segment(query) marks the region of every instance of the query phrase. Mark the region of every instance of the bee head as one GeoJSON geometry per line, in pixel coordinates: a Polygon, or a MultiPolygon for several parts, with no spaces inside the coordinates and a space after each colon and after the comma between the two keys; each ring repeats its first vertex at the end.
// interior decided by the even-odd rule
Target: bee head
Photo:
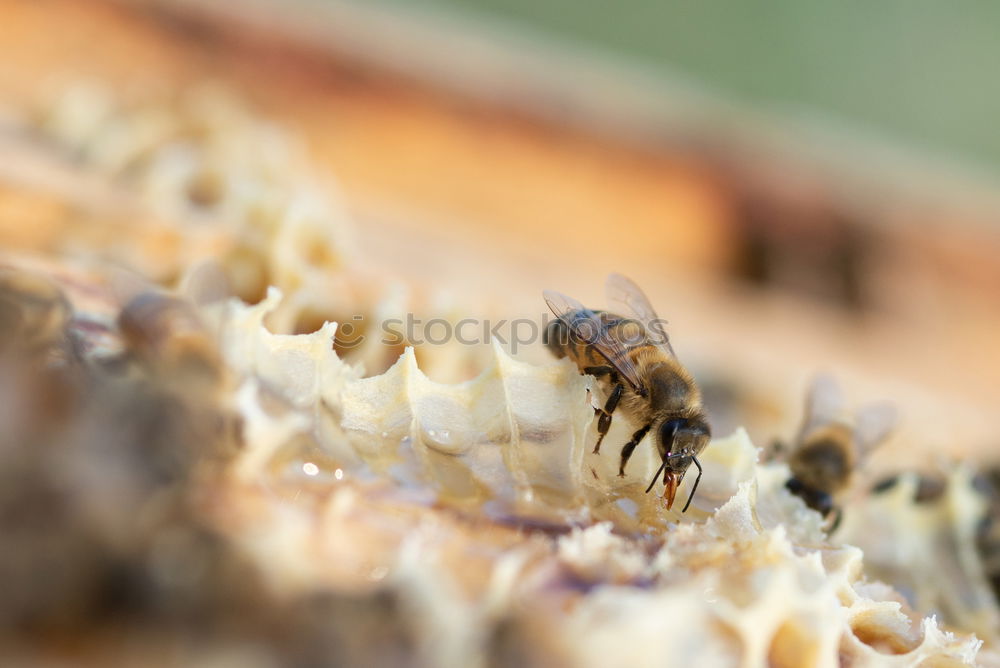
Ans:
{"type": "Polygon", "coordinates": [[[701,475],[701,466],[696,456],[707,444],[711,434],[707,424],[702,418],[678,418],[665,421],[659,428],[657,434],[657,444],[662,460],[662,464],[646,491],[650,492],[660,471],[664,473],[665,497],[668,510],[672,507],[674,496],[686,472],[693,462],[698,468],[698,477],[682,513],[689,506],[701,475]]]}
{"type": "Polygon", "coordinates": [[[827,517],[834,509],[834,504],[832,496],[828,493],[805,484],[800,480],[793,476],[786,483],[786,488],[793,494],[801,498],[807,506],[820,513],[823,517],[827,517]]]}
{"type": "Polygon", "coordinates": [[[710,437],[709,427],[703,419],[697,418],[679,418],[665,421],[659,428],[657,436],[657,445],[660,455],[668,461],[667,469],[682,474],[690,465],[694,456],[706,446],[710,437]]]}

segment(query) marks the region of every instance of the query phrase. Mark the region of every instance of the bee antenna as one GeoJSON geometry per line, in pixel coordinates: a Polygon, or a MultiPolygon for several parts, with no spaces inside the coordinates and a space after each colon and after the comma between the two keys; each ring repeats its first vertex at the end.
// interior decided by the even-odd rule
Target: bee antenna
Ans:
{"type": "Polygon", "coordinates": [[[699,461],[698,461],[697,457],[692,457],[692,461],[697,467],[699,472],[694,484],[692,490],[686,503],[682,511],[680,512],[684,513],[689,507],[697,488],[700,481],[702,474],[702,468],[699,461]]]}
{"type": "Polygon", "coordinates": [[[649,485],[645,491],[648,494],[651,490],[655,484],[659,475],[664,469],[667,462],[667,458],[665,457],[662,462],[659,468],[654,475],[649,485]]]}

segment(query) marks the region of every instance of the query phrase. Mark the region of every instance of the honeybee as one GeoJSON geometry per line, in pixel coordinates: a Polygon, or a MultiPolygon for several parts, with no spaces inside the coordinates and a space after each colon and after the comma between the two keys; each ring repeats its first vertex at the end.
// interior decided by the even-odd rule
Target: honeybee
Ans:
{"type": "Polygon", "coordinates": [[[791,474],[785,487],[828,520],[830,534],[840,525],[841,510],[836,504],[836,497],[850,486],[856,470],[872,451],[888,437],[896,424],[896,410],[892,404],[881,402],[864,406],[856,412],[853,422],[845,416],[843,395],[837,382],[831,376],[823,375],[816,378],[807,394],[804,420],[794,446],[786,458],[791,474]]]}
{"type": "Polygon", "coordinates": [[[140,277],[124,271],[113,274],[113,284],[122,305],[117,321],[118,329],[127,349],[128,359],[148,371],[153,371],[161,378],[188,384],[205,381],[210,388],[222,375],[222,361],[216,341],[209,331],[198,308],[222,300],[231,294],[229,279],[215,260],[203,260],[192,265],[181,278],[178,291],[167,291],[150,284],[140,277]]]}
{"type": "Polygon", "coordinates": [[[180,297],[154,289],[148,289],[136,295],[126,303],[118,317],[118,326],[124,340],[135,359],[147,367],[185,381],[203,380],[213,383],[221,376],[221,362],[215,343],[201,319],[194,304],[180,297]]]}
{"type": "Polygon", "coordinates": [[[986,508],[976,530],[976,545],[983,568],[983,572],[989,582],[995,596],[1000,602],[1000,469],[995,465],[988,468],[977,476],[975,483],[986,502],[986,508]]]}
{"type": "Polygon", "coordinates": [[[12,267],[0,266],[0,351],[15,350],[34,353],[50,351],[65,341],[67,329],[72,318],[72,308],[68,300],[58,286],[44,275],[12,267]]]}
{"type": "Polygon", "coordinates": [[[630,280],[619,274],[611,274],[605,283],[609,306],[620,308],[623,315],[590,309],[568,296],[547,289],[542,295],[556,317],[546,329],[544,341],[556,358],[569,357],[583,373],[595,376],[607,394],[603,408],[595,408],[598,424],[598,438],[592,453],[599,453],[602,440],[611,426],[613,415],[618,408],[635,424],[641,425],[621,451],[619,476],[624,477],[625,467],[634,449],[651,430],[662,462],[645,492],[651,491],[662,471],[666,506],[670,509],[681,481],[692,463],[698,468],[698,474],[682,513],[687,510],[700,481],[702,469],[697,457],[710,441],[710,429],[702,404],[700,392],[692,377],[677,359],[659,319],[644,293],[630,280]]]}
{"type": "MultiPolygon", "coordinates": [[[[981,506],[974,512],[975,504],[956,503],[955,497],[969,492],[962,487],[966,480],[964,476],[954,477],[946,474],[941,470],[924,471],[908,470],[887,476],[874,485],[870,491],[874,494],[882,494],[894,489],[905,476],[911,476],[916,484],[911,501],[916,506],[935,506],[945,509],[944,513],[934,513],[938,523],[928,523],[924,531],[947,536],[947,541],[935,540],[939,544],[945,545],[951,554],[957,554],[955,547],[972,538],[978,555],[980,567],[979,572],[971,571],[968,575],[983,575],[988,582],[994,597],[1000,602],[1000,466],[994,463],[982,466],[971,478],[971,485],[981,506]],[[970,532],[969,520],[974,522],[974,530],[970,532]]],[[[956,587],[959,591],[968,590],[968,584],[961,583],[956,587]]],[[[970,606],[974,604],[972,600],[965,599],[970,606]]]]}

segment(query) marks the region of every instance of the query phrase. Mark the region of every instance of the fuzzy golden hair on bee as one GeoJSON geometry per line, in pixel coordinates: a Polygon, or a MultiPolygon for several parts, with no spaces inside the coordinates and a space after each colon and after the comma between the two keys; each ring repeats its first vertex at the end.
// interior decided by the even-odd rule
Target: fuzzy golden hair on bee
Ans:
{"type": "Polygon", "coordinates": [[[645,491],[651,491],[662,472],[666,507],[671,509],[677,489],[692,463],[699,471],[683,512],[689,507],[701,476],[701,465],[696,456],[709,444],[710,428],[702,405],[701,394],[693,378],[678,360],[660,319],[643,292],[634,282],[619,274],[611,274],[606,284],[608,302],[613,311],[594,310],[563,294],[548,289],[542,294],[556,318],[546,328],[545,343],[555,356],[572,360],[582,373],[593,375],[606,397],[604,406],[595,408],[598,434],[593,453],[598,454],[616,411],[638,428],[621,450],[619,476],[624,477],[626,464],[639,443],[651,432],[662,463],[645,491]]]}

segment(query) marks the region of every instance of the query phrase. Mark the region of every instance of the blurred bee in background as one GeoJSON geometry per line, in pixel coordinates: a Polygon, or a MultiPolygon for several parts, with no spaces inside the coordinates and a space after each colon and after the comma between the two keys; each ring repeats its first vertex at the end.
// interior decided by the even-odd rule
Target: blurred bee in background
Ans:
{"type": "Polygon", "coordinates": [[[661,464],[646,490],[651,491],[662,471],[666,506],[670,509],[681,481],[692,462],[698,469],[698,475],[682,513],[689,507],[701,477],[702,469],[697,457],[710,441],[710,431],[698,388],[691,376],[677,359],[656,313],[643,293],[632,281],[618,274],[611,274],[606,284],[609,305],[620,308],[624,315],[589,309],[570,297],[548,290],[543,293],[548,306],[557,317],[545,330],[545,343],[557,358],[569,357],[583,373],[595,376],[607,395],[603,408],[594,408],[598,419],[598,437],[593,453],[599,453],[601,442],[611,426],[613,413],[619,408],[632,421],[640,426],[621,450],[619,476],[623,477],[626,463],[639,443],[652,429],[661,464]]]}
{"type": "Polygon", "coordinates": [[[122,296],[123,305],[117,321],[118,328],[131,360],[157,373],[164,379],[191,386],[213,386],[222,376],[222,360],[215,340],[204,323],[198,307],[221,300],[229,294],[229,280],[213,262],[203,262],[194,266],[182,279],[178,292],[170,292],[149,284],[138,277],[123,273],[116,275],[117,286],[122,296]]]}
{"type": "Polygon", "coordinates": [[[776,449],[786,460],[791,472],[786,488],[829,521],[828,532],[833,533],[840,524],[841,510],[836,504],[836,498],[851,485],[856,470],[872,451],[887,438],[895,426],[897,418],[896,409],[892,404],[882,402],[870,404],[858,410],[852,422],[846,414],[844,397],[838,383],[831,376],[823,375],[816,378],[807,395],[804,421],[793,447],[786,454],[780,443],[776,449]]]}
{"type": "Polygon", "coordinates": [[[996,599],[1000,602],[1000,466],[993,464],[975,478],[974,485],[986,499],[986,507],[976,531],[976,545],[983,568],[983,573],[990,585],[996,599]]]}
{"type": "Polygon", "coordinates": [[[857,510],[866,514],[857,522],[852,522],[845,540],[865,550],[867,576],[889,583],[906,596],[913,607],[920,610],[933,610],[946,624],[988,635],[994,635],[998,618],[997,603],[1000,598],[1000,469],[997,462],[974,463],[965,458],[933,460],[920,462],[919,468],[906,468],[881,478],[871,489],[871,496],[857,510]]]}
{"type": "Polygon", "coordinates": [[[132,355],[143,364],[156,366],[159,370],[190,380],[195,376],[204,375],[214,379],[219,374],[221,365],[215,343],[202,322],[193,304],[181,298],[160,290],[150,289],[135,296],[125,304],[118,318],[119,330],[132,355]]]}
{"type": "MultiPolygon", "coordinates": [[[[937,502],[943,497],[947,489],[947,480],[941,472],[927,473],[913,472],[917,484],[912,501],[917,505],[937,502]]],[[[895,473],[878,480],[871,488],[871,493],[876,495],[884,493],[896,487],[900,482],[901,474],[895,473]]]]}
{"type": "Polygon", "coordinates": [[[0,266],[0,352],[15,351],[33,353],[44,351],[49,354],[66,340],[66,332],[72,317],[72,309],[66,297],[53,281],[41,274],[12,267],[0,266]]]}
{"type": "MultiPolygon", "coordinates": [[[[1000,465],[994,464],[980,467],[971,480],[972,486],[977,493],[983,505],[977,520],[973,537],[982,567],[982,573],[988,582],[996,598],[1000,602],[1000,465]]],[[[918,482],[912,503],[919,505],[948,502],[947,496],[953,491],[954,480],[949,480],[942,472],[932,474],[912,472],[918,482]]],[[[872,488],[872,492],[876,494],[884,493],[894,488],[899,482],[901,476],[897,474],[883,479],[872,488]]]]}

